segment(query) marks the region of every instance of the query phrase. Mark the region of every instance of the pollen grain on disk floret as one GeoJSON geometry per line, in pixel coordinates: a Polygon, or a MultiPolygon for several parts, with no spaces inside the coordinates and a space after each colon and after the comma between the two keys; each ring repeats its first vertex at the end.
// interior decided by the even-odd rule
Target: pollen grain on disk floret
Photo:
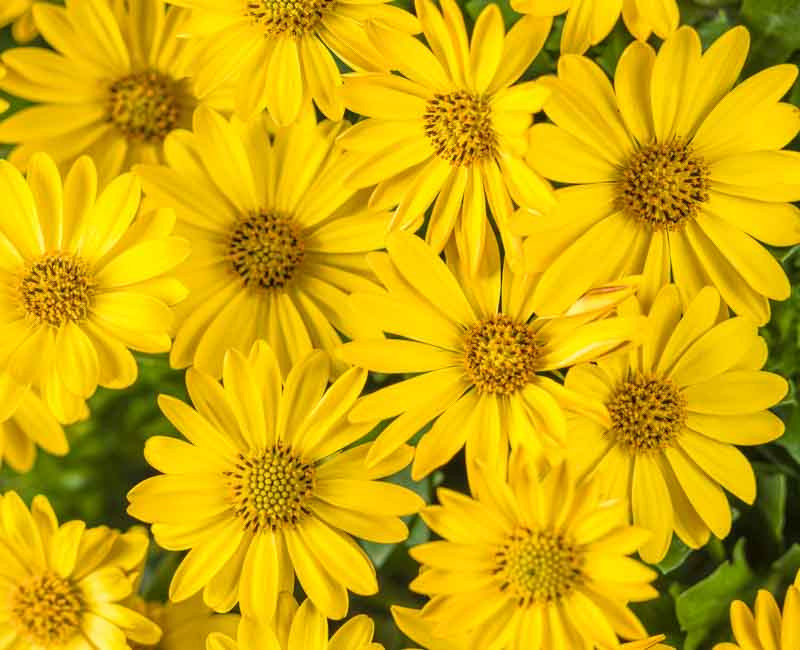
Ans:
{"type": "Polygon", "coordinates": [[[657,576],[652,570],[626,556],[636,550],[647,537],[647,532],[626,523],[625,502],[601,499],[590,482],[576,483],[569,464],[554,465],[541,480],[539,466],[520,448],[511,455],[507,479],[479,468],[477,485],[471,478],[472,497],[442,488],[438,490],[439,504],[422,510],[423,520],[444,539],[412,547],[410,554],[423,565],[419,575],[411,584],[411,589],[431,597],[419,615],[431,637],[447,639],[450,630],[459,629],[470,638],[468,647],[508,649],[522,646],[534,650],[568,650],[579,647],[616,647],[622,639],[641,639],[647,634],[627,604],[656,597],[657,591],[648,584],[657,576]],[[471,615],[466,622],[457,603],[470,602],[471,615]]]}
{"type": "Polygon", "coordinates": [[[356,70],[384,70],[387,63],[366,36],[364,25],[368,22],[378,23],[392,30],[392,34],[415,34],[419,32],[419,24],[415,16],[383,0],[245,0],[209,3],[205,0],[175,0],[175,4],[191,9],[193,17],[182,26],[181,34],[188,38],[190,50],[196,55],[191,70],[200,88],[212,87],[229,78],[237,78],[236,111],[239,117],[248,121],[266,109],[276,125],[287,126],[295,122],[303,111],[304,98],[311,98],[325,116],[334,121],[342,120],[344,108],[340,94],[342,80],[337,59],[356,70]]]}
{"type": "Polygon", "coordinates": [[[657,53],[647,43],[635,42],[622,52],[612,85],[598,65],[588,58],[569,54],[559,58],[558,75],[544,81],[553,92],[544,109],[552,123],[538,123],[530,129],[527,161],[544,177],[568,185],[557,190],[558,212],[535,220],[521,211],[513,221],[513,232],[527,238],[523,245],[528,271],[542,274],[532,300],[537,309],[557,313],[590,287],[631,275],[643,275],[640,297],[648,308],[661,286],[674,281],[686,304],[707,284],[716,287],[728,308],[763,325],[770,319],[770,300],[784,300],[790,296],[790,283],[778,260],[760,244],[788,246],[800,243],[800,211],[789,202],[800,199],[800,156],[784,149],[800,131],[800,111],[781,100],[797,78],[796,65],[775,65],[736,85],[749,49],[749,33],[741,25],[720,36],[704,53],[697,32],[686,26],[667,36],[657,53]],[[709,74],[724,71],[714,86],[707,84],[709,74]]]}
{"type": "Polygon", "coordinates": [[[566,374],[565,387],[584,403],[597,405],[590,419],[581,414],[573,417],[567,439],[568,454],[581,476],[594,476],[603,496],[630,501],[632,523],[653,533],[639,553],[647,562],[659,562],[666,555],[674,532],[690,547],[699,548],[707,542],[711,532],[723,539],[731,528],[731,511],[723,488],[749,504],[755,499],[756,482],[751,464],[736,446],[764,444],[782,435],[783,422],[767,409],[778,403],[788,390],[787,382],[778,375],[762,371],[768,353],[754,323],[743,316],[719,320],[721,301],[716,289],[706,286],[684,310],[676,287],[670,284],[658,293],[650,311],[642,310],[635,297],[621,307],[623,313],[648,313],[649,326],[641,350],[610,363],[603,361],[575,366],[566,374]]]}
{"type": "Polygon", "coordinates": [[[65,8],[38,1],[31,11],[50,48],[11,48],[2,53],[2,60],[9,71],[0,86],[3,90],[36,103],[15,113],[0,123],[0,141],[16,145],[8,158],[23,170],[33,154],[41,150],[50,154],[64,171],[82,154],[91,155],[97,164],[101,187],[137,163],[164,159],[163,139],[173,130],[190,126],[193,109],[201,102],[222,109],[230,109],[230,89],[223,85],[199,90],[193,80],[187,79],[186,68],[191,58],[185,41],[178,36],[188,12],[174,7],[168,9],[163,0],[129,0],[116,11],[108,1],[67,0],[65,8]]]}
{"type": "MultiPolygon", "coordinates": [[[[0,287],[7,303],[0,316],[6,335],[0,354],[0,371],[22,387],[33,387],[59,420],[67,424],[87,415],[84,403],[98,387],[125,388],[136,380],[137,366],[130,349],[151,354],[169,351],[171,343],[172,306],[185,296],[185,288],[169,274],[190,253],[187,241],[170,235],[176,218],[169,209],[139,213],[141,192],[139,181],[129,173],[119,176],[97,194],[98,178],[94,163],[86,156],[76,161],[63,180],[52,158],[38,153],[29,162],[27,179],[7,161],[0,161],[0,194],[19,197],[0,227],[6,245],[0,255],[5,272],[0,279],[0,287]]],[[[13,385],[0,381],[1,392],[13,385]]]]}
{"type": "Polygon", "coordinates": [[[524,17],[506,33],[498,6],[490,2],[478,17],[470,41],[467,36],[461,10],[453,0],[442,0],[440,11],[431,0],[416,0],[416,11],[432,49],[410,36],[394,34],[374,24],[366,29],[371,41],[400,76],[389,72],[345,75],[343,90],[346,107],[367,117],[342,134],[338,143],[347,150],[353,168],[343,181],[355,187],[374,187],[370,204],[396,209],[392,228],[417,231],[428,208],[434,206],[425,239],[439,253],[453,235],[473,271],[477,267],[491,229],[486,206],[500,230],[507,253],[516,258],[520,243],[511,235],[508,225],[514,203],[534,212],[547,212],[554,204],[551,187],[523,161],[527,130],[550,93],[538,81],[517,82],[542,48],[553,21],[549,18],[524,17]]]}
{"type": "Polygon", "coordinates": [[[386,292],[357,292],[350,297],[353,310],[391,336],[386,338],[358,337],[340,347],[337,354],[348,363],[381,373],[413,375],[361,398],[351,413],[352,422],[394,418],[376,439],[367,461],[375,464],[431,421],[432,425],[417,444],[412,474],[416,481],[447,462],[464,446],[470,472],[477,461],[503,468],[508,447],[522,445],[553,461],[560,453],[567,431],[566,411],[584,407],[546,373],[618,351],[636,342],[642,336],[644,317],[619,317],[615,307],[634,292],[633,286],[623,282],[591,291],[574,303],[566,314],[545,317],[533,312],[528,299],[535,285],[534,276],[516,273],[501,262],[498,244],[493,235],[489,237],[476,281],[452,241],[443,260],[420,238],[401,231],[387,236],[387,253],[370,253],[368,263],[386,287],[386,292]]]}
{"type": "Polygon", "coordinates": [[[14,491],[0,495],[0,546],[4,554],[0,569],[5,597],[0,600],[0,638],[20,650],[55,650],[67,647],[107,647],[111,638],[123,648],[136,643],[152,648],[163,636],[158,625],[127,605],[147,550],[148,540],[144,532],[133,530],[125,534],[105,527],[89,528],[81,521],[71,521],[60,525],[48,500],[41,496],[34,497],[30,510],[14,491]],[[53,553],[51,544],[57,545],[58,553],[53,553]]]}
{"type": "Polygon", "coordinates": [[[194,368],[187,372],[187,386],[195,407],[163,395],[158,399],[162,412],[190,442],[161,437],[150,438],[144,450],[148,463],[165,474],[145,480],[129,492],[129,514],[150,523],[157,542],[170,550],[191,550],[175,573],[170,586],[170,599],[179,603],[202,591],[205,603],[216,611],[227,612],[239,601],[244,615],[270,618],[277,605],[279,591],[292,589],[296,576],[313,605],[331,619],[346,616],[349,591],[370,596],[378,591],[375,568],[351,536],[389,544],[407,539],[408,529],[399,516],[414,513],[424,504],[411,490],[379,480],[404,468],[411,461],[412,449],[403,445],[376,469],[365,466],[368,444],[354,445],[373,427],[374,423],[349,424],[347,414],[366,383],[366,370],[350,369],[326,389],[330,371],[329,356],[318,350],[299,360],[283,382],[276,356],[264,341],[257,341],[247,355],[232,349],[225,357],[222,387],[213,377],[194,368]]]}

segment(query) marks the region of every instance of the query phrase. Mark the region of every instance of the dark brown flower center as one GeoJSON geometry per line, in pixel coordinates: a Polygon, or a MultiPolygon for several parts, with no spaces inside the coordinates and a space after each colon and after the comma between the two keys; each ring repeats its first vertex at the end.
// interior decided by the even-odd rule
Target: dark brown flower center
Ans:
{"type": "Polygon", "coordinates": [[[226,473],[227,480],[232,490],[233,505],[236,513],[243,521],[246,529],[256,531],[292,526],[309,513],[308,502],[313,495],[315,473],[313,465],[296,456],[281,442],[259,454],[248,456],[241,455],[234,471],[226,473]]]}
{"type": "Polygon", "coordinates": [[[617,208],[629,216],[656,229],[665,230],[677,230],[696,217],[702,204],[710,199],[708,194],[710,173],[707,163],[693,153],[691,147],[679,138],[669,142],[648,144],[634,152],[624,169],[618,182],[617,208]]]}
{"type": "Polygon", "coordinates": [[[470,165],[494,156],[497,145],[497,139],[492,123],[491,106],[486,98],[460,90],[445,94],[437,93],[429,100],[424,115],[424,130],[437,154],[443,159],[454,165],[470,165]]]}
{"type": "Polygon", "coordinates": [[[125,136],[128,140],[152,143],[159,143],[178,125],[181,109],[179,97],[179,84],[171,78],[156,71],[151,70],[129,75],[114,82],[110,87],[109,118],[125,136]]]}
{"type": "Polygon", "coordinates": [[[245,10],[245,16],[249,18],[253,24],[260,26],[264,30],[265,34],[276,37],[285,35],[297,38],[317,30],[323,18],[333,7],[335,0],[247,0],[245,10]]]}
{"type": "Polygon", "coordinates": [[[635,454],[648,453],[660,450],[672,444],[681,431],[687,420],[687,402],[675,384],[669,379],[641,373],[635,373],[615,387],[607,406],[611,419],[612,427],[607,434],[625,450],[635,454]]]}
{"type": "Polygon", "coordinates": [[[80,590],[69,581],[51,572],[32,577],[18,586],[11,596],[10,617],[20,635],[27,640],[30,646],[49,648],[63,646],[79,632],[84,603],[80,590]]]}
{"type": "Polygon", "coordinates": [[[243,279],[247,286],[268,289],[281,289],[292,279],[305,256],[305,248],[300,226],[290,217],[279,213],[267,212],[252,215],[237,222],[229,240],[228,255],[234,269],[243,279]]]}
{"type": "Polygon", "coordinates": [[[532,382],[536,374],[537,363],[540,352],[540,347],[531,324],[517,322],[503,314],[496,314],[477,323],[467,330],[464,340],[464,363],[468,376],[480,392],[510,394],[532,382]]]}
{"type": "Polygon", "coordinates": [[[548,531],[533,531],[522,528],[511,534],[497,555],[498,564],[497,573],[503,580],[503,590],[515,597],[523,607],[533,604],[545,604],[560,600],[569,595],[581,579],[583,559],[577,547],[563,535],[548,531]]]}
{"type": "Polygon", "coordinates": [[[28,266],[24,271],[18,289],[19,299],[27,314],[40,322],[59,327],[68,321],[79,322],[88,317],[95,290],[95,283],[91,275],[88,263],[73,254],[59,253],[49,253],[28,266]]]}

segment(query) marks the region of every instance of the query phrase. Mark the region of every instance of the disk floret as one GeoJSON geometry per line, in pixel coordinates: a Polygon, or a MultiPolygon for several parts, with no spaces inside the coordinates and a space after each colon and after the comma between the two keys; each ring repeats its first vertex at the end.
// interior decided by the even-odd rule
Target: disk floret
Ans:
{"type": "Polygon", "coordinates": [[[467,330],[464,340],[464,363],[468,376],[480,392],[510,394],[530,383],[535,377],[540,348],[533,329],[530,324],[517,322],[505,314],[496,314],[477,323],[467,330]]]}
{"type": "Polygon", "coordinates": [[[19,302],[28,315],[40,322],[59,327],[68,321],[79,322],[88,317],[95,291],[95,284],[87,262],[74,254],[62,253],[49,253],[25,267],[18,288],[19,302]]]}
{"type": "Polygon", "coordinates": [[[274,37],[287,36],[298,38],[306,34],[315,32],[319,26],[325,14],[331,10],[336,0],[247,0],[245,14],[253,24],[262,27],[266,34],[274,37]]]}
{"type": "Polygon", "coordinates": [[[428,102],[424,115],[424,130],[437,154],[443,159],[454,165],[467,166],[494,156],[497,146],[497,137],[493,128],[491,108],[488,99],[462,90],[449,93],[437,93],[428,102]]]}
{"type": "Polygon", "coordinates": [[[692,148],[681,139],[677,138],[667,142],[655,142],[644,146],[635,151],[622,171],[618,183],[617,208],[627,215],[656,229],[663,230],[677,230],[696,217],[702,204],[709,200],[710,173],[707,163],[693,153],[692,148]]]}
{"type": "Polygon", "coordinates": [[[310,513],[308,502],[313,494],[315,476],[314,467],[293,453],[285,444],[278,442],[271,448],[263,452],[248,456],[240,454],[235,469],[225,474],[232,491],[235,512],[243,520],[245,528],[256,532],[268,529],[273,530],[297,524],[302,518],[310,513]]]}
{"type": "Polygon", "coordinates": [[[159,143],[178,125],[181,109],[178,90],[178,83],[168,76],[153,70],[149,70],[126,76],[114,82],[110,87],[109,118],[129,140],[153,143],[159,143]]]}
{"type": "Polygon", "coordinates": [[[520,528],[510,535],[497,555],[498,566],[497,571],[504,581],[502,589],[511,593],[522,605],[545,604],[560,600],[569,595],[581,579],[582,557],[577,546],[561,534],[547,530],[533,531],[526,528],[520,528]]]}
{"type": "Polygon", "coordinates": [[[260,212],[242,219],[237,222],[230,237],[228,248],[228,255],[234,269],[243,279],[247,286],[268,289],[281,289],[290,281],[305,258],[305,247],[300,227],[290,216],[273,212],[260,212]]]}
{"type": "Polygon", "coordinates": [[[68,580],[51,571],[32,577],[20,584],[12,594],[10,612],[11,618],[20,635],[38,647],[60,647],[72,639],[79,630],[84,604],[79,589],[68,580]]]}
{"type": "Polygon", "coordinates": [[[622,448],[631,453],[645,453],[657,451],[669,447],[680,433],[687,420],[687,402],[675,384],[670,379],[649,374],[635,373],[617,385],[607,405],[612,424],[608,433],[622,448]]]}

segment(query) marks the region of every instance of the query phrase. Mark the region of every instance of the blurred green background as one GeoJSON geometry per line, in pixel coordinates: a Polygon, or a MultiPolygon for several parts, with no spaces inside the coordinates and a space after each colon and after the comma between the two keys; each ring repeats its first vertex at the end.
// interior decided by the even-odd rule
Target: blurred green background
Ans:
{"type": "MultiPolygon", "coordinates": [[[[683,650],[708,649],[715,643],[729,639],[728,610],[731,599],[740,598],[751,604],[758,587],[768,588],[779,596],[800,568],[800,409],[796,385],[800,376],[800,247],[774,251],[792,280],[793,294],[787,302],[773,305],[773,321],[762,331],[770,346],[768,369],[790,378],[791,392],[777,410],[788,426],[785,436],[774,444],[744,451],[752,461],[758,476],[758,499],[752,508],[731,498],[735,516],[734,532],[723,542],[716,541],[694,553],[677,541],[659,567],[661,599],[635,607],[650,631],[667,633],[669,642],[683,650]]],[[[28,500],[37,493],[47,494],[63,522],[73,517],[126,529],[134,523],[125,513],[127,490],[152,473],[143,457],[144,440],[155,434],[177,435],[156,407],[156,395],[164,393],[186,399],[182,373],[170,369],[165,357],[139,357],[140,380],[127,391],[100,390],[91,401],[92,419],[68,428],[72,451],[60,460],[40,453],[33,471],[19,476],[8,468],[0,468],[0,490],[16,489],[28,500]]],[[[751,30],[752,47],[745,72],[746,76],[771,65],[786,62],[800,63],[800,0],[681,0],[682,22],[696,26],[706,46],[731,26],[743,24],[751,30]]],[[[429,534],[421,521],[412,519],[410,541],[397,545],[364,544],[379,570],[381,591],[376,597],[352,599],[352,611],[370,613],[378,624],[377,639],[393,650],[412,645],[395,629],[387,611],[391,604],[417,606],[423,601],[406,590],[418,567],[408,556],[406,547],[426,540],[429,534]]],[[[148,598],[163,599],[179,555],[153,548],[143,587],[148,598]]],[[[422,483],[412,484],[406,471],[392,479],[416,489],[430,502],[432,489],[440,482],[464,491],[463,459],[459,458],[422,483]]],[[[620,23],[605,42],[588,52],[610,74],[631,37],[620,23]]],[[[527,73],[526,78],[554,71],[563,19],[559,19],[545,49],[527,73]]],[[[467,0],[463,6],[471,22],[490,0],[467,0]]],[[[519,17],[505,0],[498,2],[509,26],[519,17]]],[[[9,29],[0,31],[0,51],[14,46],[9,29]]],[[[800,87],[795,87],[789,99],[800,107],[800,87]]],[[[372,390],[386,381],[386,377],[371,377],[372,390]]],[[[11,97],[12,113],[27,104],[11,97]]],[[[0,156],[9,151],[0,144],[0,156]]],[[[798,140],[791,147],[800,149],[798,140]]]]}

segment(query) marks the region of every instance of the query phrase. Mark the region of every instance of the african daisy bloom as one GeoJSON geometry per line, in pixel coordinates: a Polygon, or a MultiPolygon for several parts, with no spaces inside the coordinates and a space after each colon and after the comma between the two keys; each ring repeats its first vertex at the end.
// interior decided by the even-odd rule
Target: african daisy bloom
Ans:
{"type": "Polygon", "coordinates": [[[4,245],[0,253],[0,368],[24,386],[37,385],[45,402],[60,421],[71,422],[87,414],[84,402],[98,387],[125,388],[135,382],[138,367],[129,349],[156,354],[170,349],[171,305],[184,297],[184,287],[167,274],[189,254],[187,241],[170,235],[176,217],[168,210],[151,211],[136,218],[141,192],[138,180],[129,173],[118,177],[97,196],[98,179],[93,161],[83,156],[73,165],[63,182],[52,159],[37,153],[30,161],[27,180],[10,163],[0,160],[0,196],[6,197],[4,218],[0,222],[0,232],[4,245]]]}
{"type": "Polygon", "coordinates": [[[307,599],[298,607],[291,594],[284,592],[280,594],[278,611],[272,624],[264,624],[262,620],[244,617],[239,627],[237,640],[219,633],[210,635],[205,650],[384,650],[383,646],[373,641],[374,625],[372,619],[365,615],[356,616],[344,623],[329,640],[328,635],[328,620],[312,601],[307,599]]]}
{"type": "Polygon", "coordinates": [[[198,93],[192,82],[185,79],[186,43],[177,36],[186,13],[176,8],[166,10],[163,0],[130,0],[126,3],[109,0],[67,0],[65,8],[41,1],[32,10],[44,38],[55,51],[42,48],[12,48],[1,55],[9,73],[0,82],[1,89],[39,104],[19,111],[0,124],[0,142],[18,144],[8,159],[23,170],[34,152],[48,152],[64,171],[83,153],[95,159],[102,187],[137,162],[155,163],[163,160],[163,139],[174,129],[189,126],[194,107],[202,100],[222,109],[230,104],[230,91],[217,90],[198,93]]]}
{"type": "Polygon", "coordinates": [[[10,24],[12,25],[12,35],[17,42],[22,43],[26,43],[34,39],[37,35],[38,31],[34,21],[32,9],[36,0],[4,0],[3,4],[0,8],[0,29],[10,24]]]}
{"type": "Polygon", "coordinates": [[[291,124],[300,116],[304,100],[310,97],[325,116],[334,121],[342,120],[344,108],[340,94],[342,80],[334,55],[353,69],[374,70],[384,69],[385,63],[364,32],[364,24],[368,21],[410,34],[419,32],[418,21],[413,15],[382,0],[172,0],[174,4],[192,9],[192,19],[183,27],[183,34],[191,37],[198,57],[192,70],[201,89],[212,88],[230,79],[238,82],[235,95],[236,111],[241,118],[249,119],[266,108],[274,122],[282,127],[291,124]]]}
{"type": "Polygon", "coordinates": [[[453,232],[462,252],[468,251],[472,270],[481,258],[489,224],[485,213],[487,203],[502,234],[506,249],[515,254],[518,244],[507,229],[513,202],[534,211],[546,211],[553,206],[552,188],[525,163],[526,135],[534,113],[540,110],[550,91],[533,81],[514,85],[542,48],[552,23],[551,19],[523,18],[506,34],[498,6],[490,2],[478,17],[469,46],[461,11],[454,0],[443,0],[441,13],[430,0],[416,0],[416,10],[430,49],[413,37],[392,32],[373,24],[366,31],[391,67],[405,76],[382,73],[346,75],[343,92],[347,108],[369,118],[356,124],[339,138],[339,144],[351,152],[354,168],[343,182],[355,187],[377,186],[369,199],[374,207],[395,208],[392,228],[414,231],[421,227],[426,209],[434,204],[426,239],[437,253],[442,250],[453,232]]]}
{"type": "Polygon", "coordinates": [[[213,377],[193,368],[187,372],[187,386],[195,408],[163,394],[158,400],[163,413],[190,442],[163,437],[149,438],[144,451],[149,464],[165,474],[145,480],[129,492],[129,514],[150,523],[157,543],[168,550],[192,549],[179,566],[170,585],[170,599],[179,603],[202,589],[206,604],[217,611],[228,611],[239,601],[243,614],[269,618],[275,610],[279,591],[293,589],[295,573],[307,596],[329,618],[343,618],[348,611],[348,591],[371,595],[379,590],[373,565],[349,534],[376,542],[393,543],[405,540],[409,532],[399,516],[417,512],[424,503],[413,491],[379,480],[409,465],[413,451],[407,446],[399,449],[378,466],[366,468],[367,443],[340,451],[363,437],[374,423],[350,425],[346,416],[364,385],[368,373],[359,369],[348,370],[326,391],[330,364],[326,354],[316,350],[298,362],[283,383],[275,354],[263,341],[256,342],[248,357],[233,349],[225,357],[222,388],[213,377]]]}
{"type": "MultiPolygon", "coordinates": [[[[749,504],[755,500],[756,482],[750,463],[735,445],[760,445],[780,437],[784,429],[781,419],[765,409],[777,404],[789,390],[785,378],[761,370],[767,358],[766,346],[751,321],[743,316],[719,321],[721,302],[717,290],[706,286],[683,312],[677,289],[671,285],[660,290],[649,313],[649,331],[640,350],[570,369],[564,385],[586,402],[596,405],[590,418],[575,414],[569,425],[568,444],[580,475],[595,476],[605,497],[629,500],[633,523],[654,533],[639,552],[644,560],[653,563],[662,560],[669,547],[673,531],[690,547],[699,548],[707,542],[711,531],[719,538],[727,537],[731,526],[731,513],[723,488],[749,504]]],[[[635,299],[624,306],[623,312],[640,310],[635,299]]]]}
{"type": "Polygon", "coordinates": [[[704,285],[716,286],[727,306],[763,325],[769,318],[769,299],[782,300],[790,296],[790,285],[780,265],[756,240],[779,247],[800,243],[800,212],[787,202],[800,199],[800,153],[780,150],[800,132],[800,111],[780,100],[797,77],[796,65],[779,65],[760,72],[732,90],[747,55],[749,34],[742,26],[728,31],[702,55],[699,35],[686,26],[668,38],[657,54],[647,44],[635,43],[626,48],[617,67],[614,89],[598,66],[586,58],[570,55],[560,57],[558,77],[550,81],[554,93],[544,109],[555,124],[536,124],[530,131],[529,162],[547,178],[576,185],[558,190],[559,206],[552,214],[534,219],[520,213],[518,233],[529,235],[524,247],[529,270],[543,272],[533,303],[541,313],[557,313],[588,288],[628,274],[644,274],[644,286],[659,287],[674,279],[685,305],[704,285]]]}
{"type": "Polygon", "coordinates": [[[601,42],[607,37],[618,21],[621,13],[626,27],[635,38],[645,42],[653,32],[661,39],[667,39],[678,27],[680,20],[680,11],[676,0],[511,0],[511,7],[518,12],[534,16],[554,16],[567,12],[561,39],[561,53],[583,54],[592,46],[601,42]]]}
{"type": "MultiPolygon", "coordinates": [[[[224,354],[229,347],[246,353],[257,338],[266,339],[277,355],[283,375],[313,348],[331,350],[341,342],[339,331],[350,338],[361,335],[381,336],[369,320],[353,316],[345,296],[355,289],[375,288],[363,253],[382,248],[390,214],[366,207],[366,196],[342,187],[341,151],[334,148],[334,141],[343,124],[315,123],[313,111],[306,110],[301,120],[271,136],[267,120],[259,117],[248,123],[228,122],[209,109],[199,108],[194,120],[194,134],[180,131],[167,140],[167,167],[144,166],[136,168],[151,204],[174,208],[178,218],[178,232],[192,243],[192,255],[178,274],[191,293],[178,310],[175,342],[170,359],[174,368],[192,365],[219,378],[224,354]]],[[[339,362],[336,372],[346,369],[339,362]]]]}
{"type": "Polygon", "coordinates": [[[63,429],[36,391],[16,382],[7,373],[0,376],[0,467],[6,461],[16,472],[27,472],[33,467],[39,447],[54,455],[63,456],[69,451],[69,445],[63,429]]]}
{"type": "Polygon", "coordinates": [[[411,474],[416,481],[451,459],[465,444],[468,461],[479,459],[491,465],[503,466],[509,445],[524,445],[540,456],[558,456],[566,434],[566,420],[562,407],[582,408],[561,385],[543,374],[620,349],[638,336],[645,319],[608,317],[618,302],[631,295],[632,288],[622,284],[585,295],[564,317],[541,319],[535,316],[528,300],[537,280],[531,275],[516,275],[507,265],[502,268],[496,240],[490,236],[478,275],[471,275],[453,245],[447,248],[447,265],[418,237],[398,231],[387,237],[388,253],[373,253],[367,259],[387,291],[355,294],[350,298],[356,312],[369,316],[384,331],[404,338],[359,338],[342,346],[337,353],[349,363],[380,373],[416,373],[415,377],[385,387],[360,399],[349,418],[355,423],[397,417],[377,438],[366,462],[378,463],[433,420],[433,426],[419,441],[411,474]]]}
{"type": "Polygon", "coordinates": [[[41,496],[34,498],[30,511],[14,491],[0,496],[0,586],[0,640],[5,648],[23,650],[100,648],[111,650],[122,650],[159,643],[161,632],[157,625],[123,603],[133,590],[134,573],[148,549],[147,535],[135,531],[123,534],[105,527],[89,528],[81,521],[71,521],[60,525],[47,499],[41,496]]]}
{"type": "Polygon", "coordinates": [[[721,643],[714,646],[714,650],[793,650],[800,647],[800,573],[794,584],[787,589],[782,613],[772,594],[765,590],[759,590],[755,603],[754,613],[740,599],[731,604],[730,613],[731,623],[736,643],[721,643]]]}
{"type": "Polygon", "coordinates": [[[554,467],[540,481],[537,466],[522,453],[513,453],[507,480],[492,472],[484,473],[480,493],[471,497],[441,487],[437,493],[441,505],[428,507],[422,513],[423,520],[444,539],[416,546],[409,553],[424,566],[409,588],[430,597],[421,614],[432,623],[434,636],[445,637],[455,628],[471,635],[470,648],[493,650],[566,650],[617,647],[620,637],[639,640],[647,634],[627,604],[657,597],[657,591],[649,584],[656,576],[655,572],[629,557],[647,537],[647,532],[627,525],[624,502],[601,500],[593,483],[575,484],[569,467],[562,463],[554,467]]]}

